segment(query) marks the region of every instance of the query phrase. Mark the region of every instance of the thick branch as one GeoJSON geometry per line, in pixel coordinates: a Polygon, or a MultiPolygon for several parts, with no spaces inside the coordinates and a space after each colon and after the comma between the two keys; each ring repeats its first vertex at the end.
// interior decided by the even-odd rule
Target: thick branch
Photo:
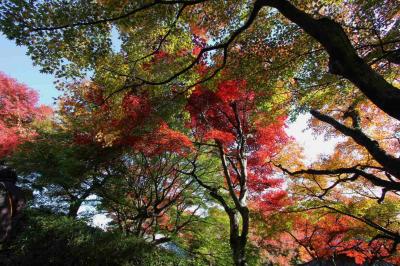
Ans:
{"type": "Polygon", "coordinates": [[[366,148],[375,160],[384,167],[387,172],[399,179],[400,177],[400,159],[394,157],[386,153],[379,145],[379,143],[371,139],[361,131],[357,129],[350,128],[340,123],[331,117],[314,110],[310,111],[313,116],[319,120],[329,124],[337,130],[343,134],[350,137],[358,144],[366,148]]]}
{"type": "Polygon", "coordinates": [[[196,173],[197,169],[196,163],[195,162],[191,162],[193,168],[190,172],[186,172],[179,169],[176,169],[179,173],[187,175],[193,177],[199,185],[205,189],[209,192],[210,196],[217,200],[223,207],[226,213],[231,214],[233,213],[233,210],[229,206],[225,200],[218,192],[218,188],[213,187],[209,185],[202,181],[196,173]]]}
{"type": "Polygon", "coordinates": [[[229,171],[227,163],[226,156],[223,150],[222,144],[218,143],[219,148],[219,152],[221,163],[223,168],[224,176],[228,186],[229,193],[237,209],[240,210],[242,206],[241,202],[239,200],[238,196],[237,196],[233,186],[232,180],[229,171]]]}
{"type": "Polygon", "coordinates": [[[330,73],[345,77],[360,89],[372,102],[389,115],[400,121],[400,90],[389,83],[379,74],[360,58],[343,29],[337,22],[327,18],[316,19],[292,5],[288,0],[259,0],[263,5],[277,8],[280,13],[303,29],[307,33],[316,39],[325,49],[330,57],[330,73]]]}
{"type": "MultiPolygon", "coordinates": [[[[311,174],[314,175],[329,175],[350,174],[354,174],[358,176],[362,176],[373,184],[377,186],[385,188],[392,191],[400,191],[400,182],[395,182],[384,180],[374,175],[361,170],[355,167],[344,168],[330,169],[318,170],[320,169],[308,169],[291,172],[289,170],[285,169],[281,166],[277,166],[281,169],[288,174],[291,175],[311,174]]],[[[336,184],[336,185],[343,182],[349,181],[353,181],[355,177],[354,175],[352,178],[344,179],[336,184]]]]}

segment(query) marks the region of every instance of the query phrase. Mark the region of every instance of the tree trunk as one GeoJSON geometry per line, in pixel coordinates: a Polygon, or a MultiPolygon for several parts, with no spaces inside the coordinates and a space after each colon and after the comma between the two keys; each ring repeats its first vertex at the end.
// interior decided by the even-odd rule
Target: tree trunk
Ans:
{"type": "Polygon", "coordinates": [[[231,247],[234,264],[236,266],[243,266],[247,265],[246,258],[246,254],[245,249],[247,241],[248,222],[248,218],[244,217],[239,212],[235,211],[235,212],[229,215],[230,221],[230,247],[231,247]],[[242,218],[242,231],[241,235],[239,230],[240,224],[240,220],[239,216],[243,217],[242,218]]]}
{"type": "Polygon", "coordinates": [[[15,237],[15,235],[17,232],[16,228],[18,227],[19,221],[21,217],[21,213],[22,209],[25,205],[25,199],[23,194],[19,187],[15,186],[14,182],[4,181],[6,177],[3,176],[3,179],[0,175],[0,243],[2,243],[4,248],[5,242],[15,237]]]}
{"type": "Polygon", "coordinates": [[[240,237],[233,243],[235,243],[233,246],[231,241],[231,247],[232,249],[234,262],[235,266],[243,266],[247,265],[245,253],[245,245],[243,245],[243,244],[240,237]]]}
{"type": "Polygon", "coordinates": [[[68,216],[74,219],[78,218],[77,217],[78,211],[80,207],[82,204],[82,200],[74,200],[70,203],[68,213],[68,216]]]}

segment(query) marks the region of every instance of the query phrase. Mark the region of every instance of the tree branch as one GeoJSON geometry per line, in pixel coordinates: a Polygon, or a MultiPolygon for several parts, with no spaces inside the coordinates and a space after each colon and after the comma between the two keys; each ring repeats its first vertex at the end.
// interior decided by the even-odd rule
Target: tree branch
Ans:
{"type": "Polygon", "coordinates": [[[329,67],[331,73],[345,77],[355,85],[375,104],[382,110],[395,119],[400,120],[400,90],[389,83],[379,74],[360,58],[340,24],[328,18],[315,19],[310,15],[300,10],[296,7],[286,0],[259,0],[255,2],[262,5],[276,8],[280,13],[303,29],[307,33],[318,41],[325,49],[330,57],[329,67]]]}
{"type": "Polygon", "coordinates": [[[378,142],[371,139],[360,130],[347,127],[328,115],[325,115],[315,110],[311,110],[311,114],[316,118],[321,121],[329,124],[337,130],[343,134],[350,137],[358,144],[366,148],[375,160],[384,167],[387,172],[399,179],[400,179],[400,159],[394,157],[388,154],[380,147],[378,142]]]}
{"type": "Polygon", "coordinates": [[[42,27],[32,28],[29,30],[33,32],[44,31],[51,31],[64,29],[83,26],[92,26],[100,24],[105,24],[111,22],[113,22],[127,18],[141,11],[148,9],[157,5],[166,5],[183,4],[187,6],[189,5],[193,5],[208,1],[209,0],[195,0],[191,1],[177,0],[166,1],[158,0],[154,0],[153,2],[145,4],[134,9],[128,12],[114,17],[108,18],[100,18],[100,19],[84,21],[56,26],[50,27],[42,27]]]}
{"type": "Polygon", "coordinates": [[[344,168],[328,169],[319,170],[317,169],[310,169],[300,170],[292,172],[284,168],[280,165],[276,166],[286,173],[293,176],[298,175],[304,174],[319,175],[327,175],[350,174],[354,174],[352,178],[341,179],[342,181],[337,182],[337,184],[349,181],[354,181],[358,176],[362,176],[373,184],[377,186],[385,188],[392,191],[400,191],[400,182],[393,182],[382,179],[372,174],[366,172],[355,167],[344,168]]]}

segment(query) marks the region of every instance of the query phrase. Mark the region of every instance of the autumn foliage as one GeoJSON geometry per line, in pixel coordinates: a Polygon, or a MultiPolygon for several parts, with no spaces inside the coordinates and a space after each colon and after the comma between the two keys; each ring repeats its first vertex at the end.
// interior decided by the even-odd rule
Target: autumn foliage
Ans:
{"type": "MultiPolygon", "coordinates": [[[[378,238],[369,242],[365,238],[365,228],[364,224],[350,217],[336,214],[327,214],[313,221],[309,218],[312,217],[312,213],[309,213],[310,216],[298,216],[295,220],[294,229],[291,233],[294,238],[304,251],[302,259],[306,261],[312,259],[327,259],[338,255],[343,254],[354,259],[357,264],[379,260],[386,259],[393,253],[393,241],[388,241],[378,238]]],[[[393,263],[398,263],[400,258],[395,256],[387,260],[393,263]]]]}
{"type": "Polygon", "coordinates": [[[37,107],[38,97],[37,92],[18,82],[14,79],[0,72],[0,158],[9,155],[23,142],[34,138],[36,134],[34,127],[32,125],[35,120],[42,120],[52,113],[51,108],[44,106],[37,107]]]}
{"type": "Polygon", "coordinates": [[[336,263],[341,258],[362,265],[383,261],[399,265],[400,229],[400,92],[399,88],[400,42],[400,4],[393,0],[327,1],[256,0],[252,1],[181,1],[75,0],[73,5],[65,1],[28,1],[2,0],[0,6],[0,30],[7,38],[27,47],[28,54],[42,71],[54,75],[63,94],[59,99],[56,114],[51,123],[40,123],[50,112],[37,104],[37,93],[0,73],[0,165],[15,167],[35,197],[32,206],[50,205],[51,209],[79,220],[81,207],[93,202],[112,220],[107,229],[144,239],[154,246],[170,241],[173,251],[185,258],[199,258],[202,262],[190,261],[190,265],[250,266],[255,265],[301,265],[310,261],[336,263]],[[308,134],[290,137],[301,118],[307,121],[311,133],[336,141],[335,147],[326,154],[315,154],[323,150],[308,134]],[[311,152],[317,159],[306,158],[311,152]]]}
{"type": "Polygon", "coordinates": [[[193,130],[196,138],[200,141],[214,141],[222,146],[226,154],[232,158],[231,166],[229,170],[234,183],[239,182],[237,170],[239,166],[240,148],[246,153],[247,163],[248,186],[250,190],[251,206],[264,210],[278,208],[282,206],[286,193],[279,189],[283,183],[282,179],[273,177],[273,170],[268,162],[289,139],[285,132],[285,117],[279,117],[273,122],[262,120],[268,115],[258,110],[257,101],[262,95],[249,88],[244,80],[227,80],[219,83],[215,91],[198,86],[191,95],[188,101],[187,109],[191,115],[190,126],[193,130]]]}
{"type": "Polygon", "coordinates": [[[75,142],[83,144],[96,143],[102,146],[111,146],[116,147],[121,146],[128,146],[137,151],[142,152],[149,156],[153,155],[155,156],[167,151],[172,152],[176,152],[182,155],[190,151],[192,144],[188,137],[181,133],[170,128],[162,118],[157,115],[147,94],[145,93],[137,95],[129,93],[125,94],[119,102],[113,103],[107,100],[103,92],[103,88],[93,83],[85,82],[84,83],[72,84],[70,93],[61,98],[61,114],[65,117],[68,124],[74,125],[77,130],[75,133],[75,142]]]}

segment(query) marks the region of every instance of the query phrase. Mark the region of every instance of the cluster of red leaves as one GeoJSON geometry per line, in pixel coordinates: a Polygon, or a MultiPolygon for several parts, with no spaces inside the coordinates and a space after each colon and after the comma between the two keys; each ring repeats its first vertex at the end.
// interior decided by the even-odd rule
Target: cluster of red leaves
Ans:
{"type": "Polygon", "coordinates": [[[210,90],[199,86],[195,90],[188,99],[187,109],[191,116],[191,120],[188,126],[196,130],[196,138],[208,140],[214,136],[216,140],[220,141],[228,146],[233,144],[238,135],[237,128],[237,122],[235,117],[234,104],[240,113],[241,117],[244,134],[249,134],[248,130],[247,119],[251,108],[254,107],[252,102],[248,103],[251,93],[247,94],[245,89],[246,81],[226,81],[219,84],[216,92],[210,90]]]}
{"type": "Polygon", "coordinates": [[[161,50],[156,50],[152,55],[152,56],[150,60],[142,64],[143,69],[145,70],[149,70],[158,65],[161,63],[172,63],[174,58],[173,55],[165,51],[161,50]]]}
{"type": "Polygon", "coordinates": [[[74,136],[74,142],[81,145],[101,144],[101,139],[96,138],[98,132],[102,132],[104,134],[113,122],[112,118],[111,109],[105,99],[102,87],[88,81],[69,84],[64,96],[59,99],[60,106],[59,111],[65,128],[71,130],[74,136]]]}
{"type": "Polygon", "coordinates": [[[307,260],[311,257],[318,258],[329,258],[335,255],[343,254],[354,259],[357,264],[363,264],[364,262],[379,259],[383,259],[398,263],[400,262],[400,258],[392,257],[388,259],[393,242],[380,239],[369,242],[364,239],[361,234],[365,226],[361,223],[349,217],[330,214],[324,216],[316,222],[312,222],[303,217],[298,217],[295,223],[294,234],[300,244],[308,250],[310,257],[303,259],[307,260]]]}
{"type": "Polygon", "coordinates": [[[204,39],[206,41],[208,39],[207,35],[207,31],[208,31],[206,27],[202,27],[191,22],[190,27],[192,33],[195,37],[204,39]]]}
{"type": "Polygon", "coordinates": [[[127,126],[133,128],[142,124],[151,114],[151,106],[146,96],[138,96],[131,94],[127,94],[124,98],[122,103],[122,107],[125,114],[125,117],[121,120],[127,120],[125,121],[121,121],[122,123],[126,123],[127,126]]]}
{"type": "Polygon", "coordinates": [[[38,93],[33,90],[2,73],[0,73],[0,158],[11,154],[17,147],[19,145],[25,141],[31,140],[36,134],[34,129],[30,127],[31,123],[36,120],[40,120],[45,118],[52,114],[51,108],[44,106],[37,107],[38,93]]]}
{"type": "Polygon", "coordinates": [[[87,101],[98,106],[101,106],[104,102],[105,98],[104,100],[103,90],[98,86],[90,86],[90,84],[88,84],[90,87],[91,88],[83,92],[86,94],[84,96],[87,101]]]}
{"type": "MultiPolygon", "coordinates": [[[[286,193],[279,189],[283,183],[282,179],[272,177],[272,168],[268,161],[279,149],[283,143],[284,144],[289,140],[284,130],[285,126],[285,117],[280,117],[273,123],[267,124],[256,121],[256,118],[265,115],[257,109],[256,100],[259,95],[254,91],[248,88],[245,80],[227,80],[218,84],[216,92],[199,86],[198,85],[188,100],[187,109],[191,115],[191,119],[188,126],[194,130],[197,139],[201,141],[213,141],[222,145],[226,154],[232,158],[237,158],[238,154],[238,148],[242,140],[242,135],[246,141],[246,147],[248,179],[248,185],[251,191],[250,198],[257,203],[251,206],[261,208],[266,211],[275,208],[283,206],[286,193]],[[270,188],[275,188],[267,193],[265,192],[270,188]]],[[[229,168],[233,181],[237,179],[235,171],[229,168]]]]}
{"type": "MultiPolygon", "coordinates": [[[[290,204],[290,202],[287,196],[287,191],[278,188],[267,191],[269,192],[267,193],[264,192],[257,195],[252,197],[253,201],[251,203],[250,208],[260,213],[262,213],[263,217],[267,218],[272,212],[277,211],[286,206],[290,204]]],[[[274,182],[274,179],[272,179],[268,182],[274,182]]],[[[267,189],[264,187],[264,191],[267,189]]]]}
{"type": "Polygon", "coordinates": [[[186,155],[191,150],[193,145],[189,138],[185,135],[177,131],[171,129],[165,122],[161,122],[159,127],[155,128],[152,132],[143,135],[137,138],[132,138],[133,142],[131,144],[134,149],[143,153],[148,156],[152,156],[161,154],[164,152],[173,152],[182,155],[186,155]]]}
{"type": "Polygon", "coordinates": [[[124,115],[120,120],[119,126],[122,133],[120,143],[128,144],[134,149],[143,153],[148,156],[153,156],[158,155],[164,152],[173,152],[182,155],[184,155],[191,150],[192,144],[189,138],[183,134],[170,128],[161,118],[155,116],[155,113],[150,101],[146,95],[139,96],[128,94],[124,97],[123,104],[124,115]],[[138,135],[133,135],[135,130],[146,122],[149,122],[154,121],[154,126],[151,130],[138,135]]]}
{"type": "Polygon", "coordinates": [[[72,94],[62,99],[62,114],[75,125],[75,143],[87,145],[96,143],[105,146],[129,146],[138,151],[142,152],[148,156],[154,155],[158,155],[164,152],[173,152],[183,155],[190,151],[192,144],[188,137],[183,134],[172,129],[157,115],[148,96],[144,93],[140,95],[138,94],[127,93],[122,100],[121,105],[111,107],[104,97],[102,88],[93,84],[82,83],[73,85],[70,90],[72,94]]]}
{"type": "Polygon", "coordinates": [[[211,129],[204,134],[204,140],[208,141],[209,140],[215,140],[221,143],[227,144],[232,143],[235,141],[235,137],[232,133],[228,132],[220,131],[222,130],[211,129]]]}

